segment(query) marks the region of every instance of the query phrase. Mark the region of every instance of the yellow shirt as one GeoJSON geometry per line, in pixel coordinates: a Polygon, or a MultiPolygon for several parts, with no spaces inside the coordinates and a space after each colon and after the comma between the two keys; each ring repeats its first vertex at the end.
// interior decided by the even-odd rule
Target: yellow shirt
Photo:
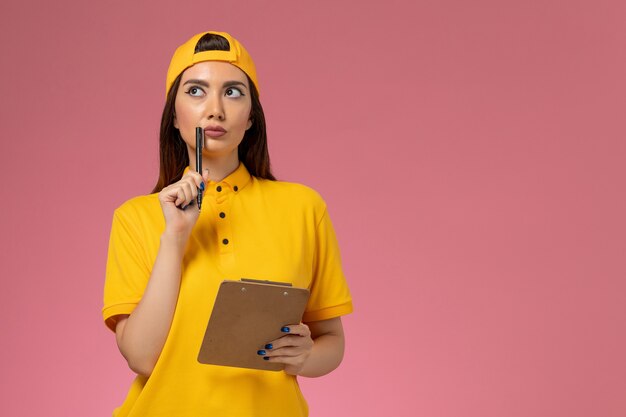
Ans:
{"type": "MultiPolygon", "coordinates": [[[[307,322],[329,319],[350,313],[352,309],[351,297],[342,271],[336,237],[323,200],[316,192],[302,185],[259,179],[250,175],[244,165],[240,164],[239,168],[221,182],[207,184],[199,219],[193,229],[183,262],[179,297],[169,334],[156,366],[149,378],[138,376],[134,381],[122,406],[114,411],[114,416],[195,417],[202,415],[244,417],[308,416],[308,408],[299,388],[296,378],[285,373],[201,364],[196,360],[219,285],[225,279],[236,280],[243,278],[288,282],[297,287],[309,288],[311,294],[303,319],[307,322]]],[[[131,313],[140,300],[149,279],[165,224],[157,194],[133,198],[115,210],[110,238],[104,295],[103,317],[107,326],[114,331],[116,315],[131,313]]]]}

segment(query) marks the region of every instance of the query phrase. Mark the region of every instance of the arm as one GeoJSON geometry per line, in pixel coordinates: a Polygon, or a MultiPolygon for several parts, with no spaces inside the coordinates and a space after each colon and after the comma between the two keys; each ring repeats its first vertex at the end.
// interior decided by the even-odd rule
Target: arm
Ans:
{"type": "Polygon", "coordinates": [[[180,275],[184,246],[177,237],[163,234],[161,238],[161,242],[156,260],[145,292],[141,300],[131,315],[118,320],[116,328],[116,338],[119,350],[127,361],[130,368],[138,374],[146,376],[150,375],[163,347],[168,334],[176,305],[180,283],[180,275]]]}
{"type": "Polygon", "coordinates": [[[285,372],[292,375],[299,375],[307,377],[318,377],[329,373],[338,367],[343,358],[344,350],[344,335],[341,317],[289,326],[290,334],[271,342],[272,348],[265,351],[269,361],[286,364],[285,372]]]}
{"type": "MultiPolygon", "coordinates": [[[[159,250],[145,291],[139,303],[132,313],[119,319],[116,326],[116,338],[119,349],[133,371],[144,376],[150,375],[159,357],[168,335],[177,302],[180,287],[181,267],[186,245],[199,214],[197,206],[191,204],[197,195],[197,187],[204,179],[196,173],[191,172],[178,182],[163,189],[159,194],[159,198],[166,222],[165,230],[161,236],[159,250]],[[189,205],[184,211],[176,207],[189,205]]],[[[209,173],[205,170],[206,178],[209,173]]]]}

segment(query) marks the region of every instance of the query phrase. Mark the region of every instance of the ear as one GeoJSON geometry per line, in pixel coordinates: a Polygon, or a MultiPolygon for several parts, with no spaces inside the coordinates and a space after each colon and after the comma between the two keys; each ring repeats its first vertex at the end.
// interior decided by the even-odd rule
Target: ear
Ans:
{"type": "Polygon", "coordinates": [[[250,129],[252,127],[253,123],[253,119],[251,117],[248,121],[246,128],[246,130],[250,129]]]}
{"type": "Polygon", "coordinates": [[[179,128],[176,115],[174,112],[173,119],[173,124],[176,129],[178,129],[179,128]]]}

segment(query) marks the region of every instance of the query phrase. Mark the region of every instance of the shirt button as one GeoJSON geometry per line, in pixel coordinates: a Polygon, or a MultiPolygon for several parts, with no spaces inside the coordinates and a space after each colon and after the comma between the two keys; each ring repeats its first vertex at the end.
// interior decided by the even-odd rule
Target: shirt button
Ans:
{"type": "Polygon", "coordinates": [[[229,243],[228,239],[223,239],[222,243],[225,245],[227,245],[229,243]]]}
{"type": "Polygon", "coordinates": [[[238,191],[238,187],[236,186],[234,186],[234,190],[235,192],[238,191]]]}
{"type": "Polygon", "coordinates": [[[222,187],[221,186],[217,186],[216,190],[218,191],[216,192],[221,192],[222,191],[222,187]]]}
{"type": "Polygon", "coordinates": [[[219,215],[220,218],[225,218],[225,216],[226,216],[224,212],[220,212],[219,215]]]}

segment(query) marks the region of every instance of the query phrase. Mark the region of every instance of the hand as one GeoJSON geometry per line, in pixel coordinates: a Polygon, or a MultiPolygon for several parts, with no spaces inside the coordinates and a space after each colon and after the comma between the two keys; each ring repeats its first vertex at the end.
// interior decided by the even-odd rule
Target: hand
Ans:
{"type": "Polygon", "coordinates": [[[165,219],[166,224],[165,233],[173,234],[185,237],[185,241],[189,235],[199,216],[199,212],[196,201],[198,193],[198,188],[204,188],[207,180],[208,182],[208,169],[205,169],[202,176],[196,172],[190,171],[177,182],[170,185],[162,189],[158,196],[159,200],[165,219]]]}
{"type": "Polygon", "coordinates": [[[301,324],[285,326],[283,329],[289,329],[288,334],[267,344],[264,349],[266,353],[263,358],[270,362],[286,364],[284,371],[291,375],[297,375],[302,369],[311,352],[314,344],[309,327],[305,324],[301,324]]]}

